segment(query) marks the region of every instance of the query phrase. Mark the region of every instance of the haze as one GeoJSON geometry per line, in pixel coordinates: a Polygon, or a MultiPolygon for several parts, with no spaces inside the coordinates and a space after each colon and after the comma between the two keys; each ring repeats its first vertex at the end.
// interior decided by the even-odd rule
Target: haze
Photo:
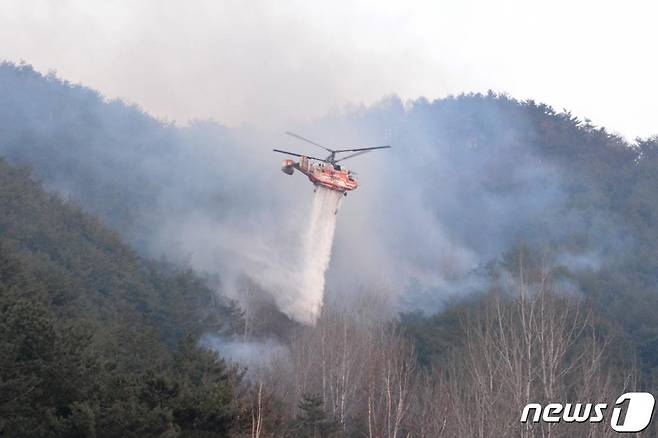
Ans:
{"type": "Polygon", "coordinates": [[[406,100],[424,96],[431,99],[464,92],[494,90],[522,99],[530,98],[573,111],[628,138],[654,135],[658,101],[655,18],[658,8],[653,2],[583,1],[437,1],[281,2],[265,1],[133,2],[71,1],[4,1],[0,6],[0,59],[31,62],[40,71],[56,70],[59,76],[98,89],[109,98],[121,98],[159,117],[184,124],[193,119],[214,119],[227,126],[246,125],[272,127],[315,118],[349,105],[370,104],[394,93],[406,100]]]}

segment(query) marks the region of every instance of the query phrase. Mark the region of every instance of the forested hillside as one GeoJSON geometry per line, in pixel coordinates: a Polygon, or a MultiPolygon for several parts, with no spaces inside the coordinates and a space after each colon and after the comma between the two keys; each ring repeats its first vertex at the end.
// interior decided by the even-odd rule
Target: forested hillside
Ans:
{"type": "Polygon", "coordinates": [[[205,331],[223,327],[230,331],[234,309],[223,303],[191,272],[141,259],[97,219],[62,201],[57,195],[46,193],[31,179],[28,171],[12,167],[0,160],[0,366],[0,436],[151,436],[182,432],[188,436],[206,431],[220,433],[236,426],[238,407],[234,393],[239,376],[227,368],[216,356],[197,347],[198,336],[205,331]]]}
{"type": "MultiPolygon", "coordinates": [[[[345,200],[340,213],[324,311],[316,327],[301,327],[275,309],[279,262],[288,260],[307,202],[300,179],[286,179],[268,152],[278,141],[253,129],[227,129],[213,122],[194,122],[184,127],[154,119],[140,110],[50,75],[40,76],[30,65],[0,64],[0,186],[0,217],[3,365],[0,383],[13,395],[0,400],[2,427],[32,437],[36,430],[62,435],[115,435],[244,433],[254,436],[582,436],[580,425],[519,425],[520,407],[531,401],[613,401],[625,390],[656,390],[658,363],[658,137],[628,141],[588,121],[532,101],[520,101],[493,92],[403,103],[397,98],[303,124],[299,128],[343,144],[393,144],[393,148],[367,162],[354,161],[362,186],[345,200]],[[281,356],[262,358],[263,367],[251,370],[246,383],[197,345],[199,334],[239,333],[245,341],[279,343],[281,356]],[[224,297],[240,298],[241,310],[224,297]],[[164,254],[169,262],[154,263],[164,254]]],[[[609,436],[611,431],[601,424],[591,436],[609,436]]]]}

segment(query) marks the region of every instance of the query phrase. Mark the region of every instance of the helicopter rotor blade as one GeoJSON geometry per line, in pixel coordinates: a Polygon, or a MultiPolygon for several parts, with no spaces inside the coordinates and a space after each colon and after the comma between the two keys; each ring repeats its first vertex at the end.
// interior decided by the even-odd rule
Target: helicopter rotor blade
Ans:
{"type": "Polygon", "coordinates": [[[338,153],[345,152],[369,151],[371,150],[382,149],[391,148],[391,146],[390,145],[386,145],[384,146],[380,146],[361,148],[347,149],[335,150],[334,152],[338,153]]]}
{"type": "Polygon", "coordinates": [[[291,152],[277,149],[273,149],[274,152],[290,155],[298,157],[303,157],[303,156],[307,158],[320,161],[327,162],[327,160],[320,158],[315,157],[291,152]]]}
{"type": "Polygon", "coordinates": [[[336,163],[352,158],[372,151],[370,150],[364,150],[357,152],[344,157],[337,160],[334,162],[336,163]]]}
{"type": "Polygon", "coordinates": [[[296,138],[309,143],[326,150],[330,152],[334,152],[333,150],[319,144],[306,138],[292,132],[286,130],[285,134],[296,138]]]}

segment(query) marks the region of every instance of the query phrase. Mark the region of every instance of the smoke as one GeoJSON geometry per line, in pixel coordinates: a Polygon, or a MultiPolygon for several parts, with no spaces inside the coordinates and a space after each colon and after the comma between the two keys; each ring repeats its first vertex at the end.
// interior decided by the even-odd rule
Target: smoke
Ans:
{"type": "Polygon", "coordinates": [[[325,3],[299,1],[282,2],[198,1],[191,7],[185,2],[129,1],[68,0],[64,2],[5,0],[0,5],[0,57],[16,60],[27,59],[43,71],[56,68],[72,81],[85,83],[109,95],[123,97],[140,104],[151,113],[184,123],[190,119],[211,117],[234,126],[244,122],[272,125],[293,118],[315,118],[348,101],[376,102],[382,95],[393,91],[406,98],[421,96],[439,96],[473,90],[504,89],[517,96],[540,98],[560,108],[569,107],[600,122],[610,121],[629,138],[654,133],[658,92],[654,86],[657,65],[652,57],[655,2],[633,2],[633,8],[622,7],[620,2],[560,0],[538,4],[512,0],[499,4],[480,0],[463,2],[342,0],[325,3]],[[627,74],[627,65],[633,65],[633,79],[617,89],[609,87],[627,74]],[[574,39],[587,48],[587,55],[573,49],[574,39]],[[606,89],[610,99],[600,99],[601,90],[606,89]],[[555,23],[560,21],[562,32],[553,32],[555,23]],[[598,19],[590,19],[594,9],[598,19]]]}
{"type": "Polygon", "coordinates": [[[257,340],[245,340],[229,339],[217,336],[209,335],[204,335],[200,341],[200,346],[219,353],[221,357],[230,362],[238,364],[246,368],[252,372],[260,368],[267,367],[270,362],[279,357],[286,357],[288,353],[287,347],[282,344],[278,341],[273,339],[257,340]]]}
{"type": "MultiPolygon", "coordinates": [[[[120,102],[108,102],[91,90],[62,82],[53,75],[43,77],[26,66],[0,65],[0,153],[14,163],[28,164],[47,188],[63,194],[99,216],[143,254],[188,265],[215,278],[218,292],[245,303],[239,282],[246,277],[270,295],[280,309],[296,320],[311,323],[316,317],[325,295],[348,303],[363,293],[380,295],[391,311],[421,309],[434,312],[446,298],[487,287],[486,268],[521,241],[538,247],[548,241],[570,266],[576,262],[570,255],[588,255],[591,266],[603,266],[617,250],[632,247],[623,241],[631,237],[602,206],[581,207],[587,199],[597,198],[585,176],[550,156],[554,139],[541,145],[544,120],[558,126],[563,115],[551,115],[549,108],[522,103],[494,95],[472,95],[429,102],[423,99],[405,103],[394,96],[370,107],[355,107],[314,121],[269,131],[248,127],[230,130],[214,122],[196,122],[184,128],[161,122],[120,102]],[[306,178],[281,174],[272,146],[315,156],[316,149],[281,134],[288,128],[319,142],[340,147],[391,144],[393,148],[353,158],[344,164],[360,174],[360,186],[341,207],[341,221],[334,223],[338,199],[324,198],[324,189],[314,193],[306,178]]],[[[580,142],[577,130],[568,141],[580,142]]]]}

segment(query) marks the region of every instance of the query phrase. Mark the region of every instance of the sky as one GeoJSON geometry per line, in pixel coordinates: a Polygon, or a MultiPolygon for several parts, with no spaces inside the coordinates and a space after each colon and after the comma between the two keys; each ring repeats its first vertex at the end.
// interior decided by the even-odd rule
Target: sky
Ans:
{"type": "Polygon", "coordinates": [[[521,99],[535,99],[589,120],[629,139],[658,134],[658,60],[656,56],[658,1],[559,0],[545,1],[524,0],[376,1],[182,1],[150,0],[134,1],[68,0],[53,1],[5,0],[0,2],[0,60],[26,61],[42,72],[54,71],[62,78],[97,89],[109,99],[118,98],[138,105],[155,116],[184,125],[195,119],[212,119],[228,126],[278,127],[294,121],[307,120],[362,104],[368,105],[394,94],[407,101],[423,96],[432,99],[468,92],[485,92],[490,89],[521,99]]]}

